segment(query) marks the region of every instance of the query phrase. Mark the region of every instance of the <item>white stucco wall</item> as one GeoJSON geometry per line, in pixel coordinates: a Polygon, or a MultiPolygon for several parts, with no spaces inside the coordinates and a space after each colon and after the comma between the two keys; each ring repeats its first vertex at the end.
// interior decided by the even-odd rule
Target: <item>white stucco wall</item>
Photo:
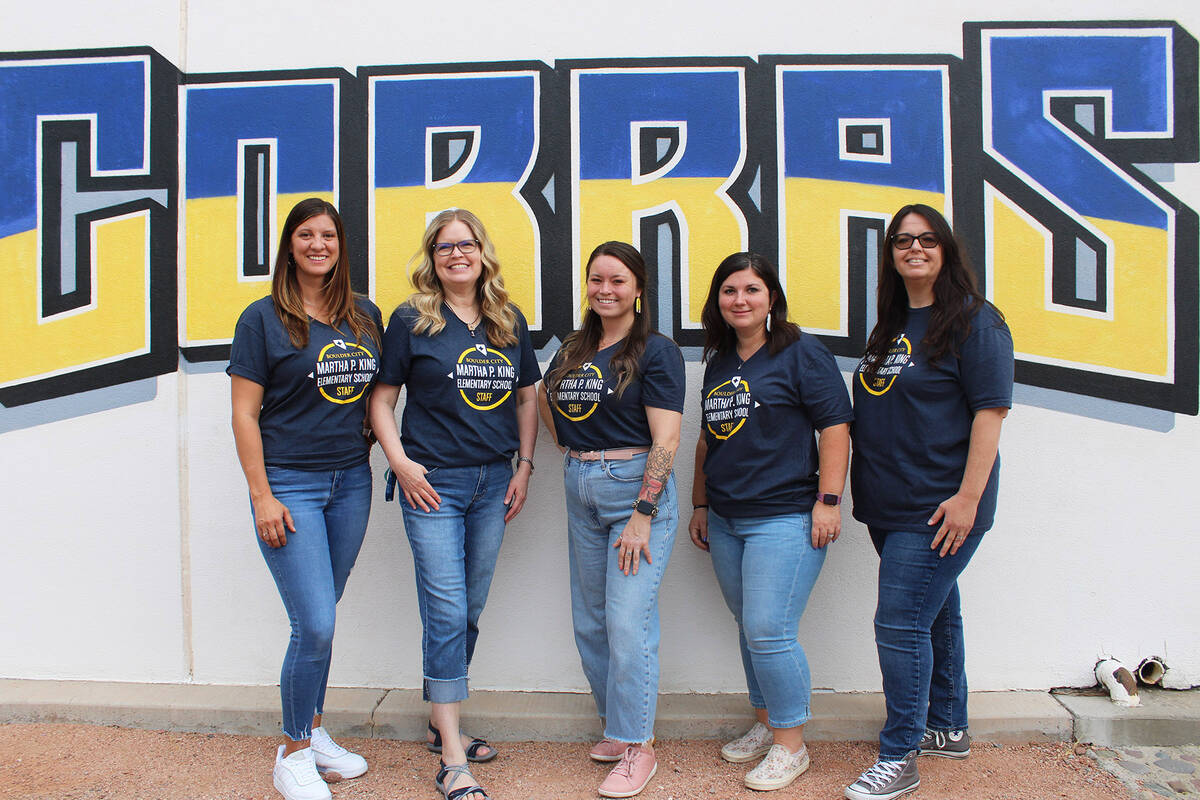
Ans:
{"type": "MultiPolygon", "coordinates": [[[[252,537],[245,488],[229,434],[228,377],[212,364],[138,383],[0,411],[0,536],[6,601],[0,604],[0,677],[260,684],[275,683],[288,628],[280,602],[252,537]]],[[[1021,386],[1002,438],[1002,484],[998,520],[962,581],[972,689],[1006,689],[1088,684],[1096,657],[1109,653],[1129,662],[1155,652],[1200,683],[1200,548],[1196,547],[1200,427],[1197,418],[1021,386]]],[[[461,61],[774,53],[961,53],[962,21],[989,20],[1170,18],[1200,36],[1200,11],[1193,3],[1172,0],[1140,13],[1126,2],[1010,3],[879,2],[809,9],[783,2],[692,3],[682,18],[679,5],[614,2],[603,13],[571,4],[463,2],[452,17],[395,3],[294,1],[285,8],[259,0],[193,0],[165,10],[161,4],[120,0],[107,4],[40,3],[5,9],[6,45],[27,50],[149,45],[185,72],[461,61]]],[[[530,502],[507,534],[472,674],[475,688],[584,690],[571,635],[561,492],[555,452],[543,431],[530,502]]],[[[368,538],[340,608],[333,684],[412,687],[420,685],[420,628],[399,508],[382,503],[382,458],[374,452],[377,492],[368,538]]],[[[846,514],[846,533],[832,549],[799,631],[819,689],[874,690],[880,687],[871,627],[876,559],[863,529],[846,514]]],[[[743,685],[731,619],[721,600],[706,555],[691,547],[682,524],[662,595],[662,690],[741,691],[743,685]]],[[[688,497],[698,413],[699,364],[688,363],[689,395],[677,472],[681,496],[688,497]]],[[[1200,209],[1200,167],[1180,164],[1168,189],[1200,209]]]]}

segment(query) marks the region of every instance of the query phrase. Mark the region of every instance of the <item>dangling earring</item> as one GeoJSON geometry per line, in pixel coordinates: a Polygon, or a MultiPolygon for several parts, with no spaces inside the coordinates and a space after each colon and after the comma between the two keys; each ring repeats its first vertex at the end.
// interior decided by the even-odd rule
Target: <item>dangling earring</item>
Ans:
{"type": "Polygon", "coordinates": [[[641,314],[641,300],[640,295],[635,299],[635,314],[641,314]]]}
{"type": "Polygon", "coordinates": [[[771,333],[771,311],[769,308],[768,314],[766,318],[765,325],[767,333],[771,333]]]}

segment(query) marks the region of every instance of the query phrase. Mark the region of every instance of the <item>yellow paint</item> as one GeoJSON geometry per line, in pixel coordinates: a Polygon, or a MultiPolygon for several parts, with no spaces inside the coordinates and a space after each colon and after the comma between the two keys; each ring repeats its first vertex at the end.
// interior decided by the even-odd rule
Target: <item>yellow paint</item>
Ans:
{"type": "Polygon", "coordinates": [[[0,262],[10,265],[5,291],[0,292],[0,334],[7,345],[0,354],[0,384],[22,381],[53,373],[59,373],[132,354],[148,351],[149,331],[147,269],[147,216],[141,215],[94,223],[96,265],[95,308],[38,323],[39,305],[37,277],[37,231],[28,231],[0,239],[0,262]]]}
{"type": "Polygon", "coordinates": [[[663,178],[636,186],[627,180],[591,180],[580,182],[578,213],[580,237],[580,304],[585,296],[583,278],[587,258],[596,245],[608,240],[633,241],[636,232],[633,221],[633,212],[674,202],[682,212],[687,228],[687,286],[685,320],[698,324],[713,272],[726,256],[745,249],[747,245],[735,211],[721,197],[722,178],[663,178]]]}
{"type": "Polygon", "coordinates": [[[790,319],[806,329],[838,330],[849,310],[841,307],[841,287],[848,266],[842,262],[841,244],[844,234],[841,211],[848,210],[890,215],[906,204],[923,203],[944,212],[945,196],[941,193],[829,180],[789,178],[784,183],[785,246],[786,270],[785,291],[788,299],[790,319]]]}
{"type": "MultiPolygon", "coordinates": [[[[231,341],[238,316],[250,303],[270,293],[270,278],[238,281],[238,236],[237,201],[235,197],[188,199],[185,211],[186,234],[185,283],[185,327],[182,346],[231,341]]],[[[277,195],[276,233],[282,231],[286,217],[296,203],[313,195],[333,203],[333,193],[303,193],[277,195]]],[[[271,243],[269,258],[272,265],[278,243],[277,239],[271,243]]]]}
{"type": "Polygon", "coordinates": [[[541,316],[535,294],[537,265],[535,261],[536,230],[525,206],[512,195],[512,185],[499,183],[464,183],[441,189],[410,187],[379,189],[375,191],[375,301],[380,308],[386,321],[392,310],[413,291],[408,276],[409,262],[420,247],[428,213],[454,207],[468,209],[480,218],[495,246],[505,286],[512,302],[521,309],[531,327],[540,327],[541,316]]]}
{"type": "Polygon", "coordinates": [[[1011,330],[1016,352],[1111,370],[1120,370],[1155,376],[1167,376],[1170,367],[1168,341],[1172,333],[1167,324],[1168,296],[1168,233],[1164,230],[1108,220],[1088,218],[1089,222],[1111,239],[1115,257],[1112,320],[1078,315],[1048,308],[1051,298],[1046,296],[1046,233],[1030,225],[999,196],[992,203],[994,226],[992,235],[994,303],[1004,312],[1011,330]]]}

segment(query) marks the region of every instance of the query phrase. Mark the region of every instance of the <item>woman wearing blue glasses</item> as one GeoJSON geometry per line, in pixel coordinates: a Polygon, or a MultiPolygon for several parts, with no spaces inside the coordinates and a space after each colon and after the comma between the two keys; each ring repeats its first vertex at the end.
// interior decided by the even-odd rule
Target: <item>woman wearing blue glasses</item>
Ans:
{"type": "Polygon", "coordinates": [[[1012,404],[1013,342],[1001,313],[981,295],[960,245],[943,216],[932,207],[917,204],[900,208],[886,231],[878,284],[878,320],[853,378],[854,413],[851,479],[855,518],[866,524],[880,561],[875,632],[887,710],[877,761],[844,791],[849,800],[890,800],[917,789],[917,755],[963,758],[969,754],[964,643],[957,580],[994,520],[999,474],[998,444],[1002,422],[1012,404]]]}
{"type": "Polygon", "coordinates": [[[439,213],[428,225],[411,277],[415,291],[392,315],[384,337],[379,382],[371,401],[370,419],[401,491],[405,529],[413,552],[419,608],[424,628],[423,645],[424,699],[432,704],[427,747],[444,756],[435,783],[451,800],[487,798],[465,763],[489,761],[497,754],[491,744],[461,735],[458,709],[468,693],[467,672],[479,632],[478,624],[488,593],[506,524],[521,511],[527,495],[537,431],[536,386],[540,373],[524,316],[509,302],[492,242],[476,215],[461,208],[439,213]],[[408,388],[401,430],[396,429],[395,408],[402,385],[408,388]]]}

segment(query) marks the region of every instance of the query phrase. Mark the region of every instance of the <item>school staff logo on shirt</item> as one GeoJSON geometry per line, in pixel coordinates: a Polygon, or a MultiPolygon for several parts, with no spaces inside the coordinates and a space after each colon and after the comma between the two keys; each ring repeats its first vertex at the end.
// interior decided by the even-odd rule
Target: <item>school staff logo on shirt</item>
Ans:
{"type": "Polygon", "coordinates": [[[740,430],[749,417],[751,409],[754,405],[748,381],[734,375],[731,379],[714,387],[706,396],[703,403],[703,412],[706,428],[716,439],[723,440],[728,439],[740,430]]]}
{"type": "Polygon", "coordinates": [[[604,387],[604,377],[599,367],[590,362],[585,362],[562,378],[554,397],[553,407],[564,417],[573,422],[579,422],[588,418],[599,405],[604,387]]]}
{"type": "Polygon", "coordinates": [[[903,368],[911,364],[912,346],[905,333],[901,333],[889,348],[882,365],[874,377],[868,381],[866,374],[866,366],[865,361],[860,362],[858,369],[858,376],[861,384],[871,395],[880,396],[886,393],[892,386],[897,376],[903,368]]]}
{"type": "Polygon", "coordinates": [[[477,344],[462,352],[456,362],[454,371],[447,376],[453,380],[465,402],[475,410],[488,411],[498,407],[506,401],[514,389],[516,382],[516,371],[510,360],[502,353],[483,344],[477,344]]]}
{"type": "Polygon", "coordinates": [[[315,380],[318,391],[328,401],[339,404],[354,403],[362,397],[378,369],[376,358],[366,347],[357,343],[348,343],[341,339],[335,339],[319,352],[312,376],[315,380]]]}

